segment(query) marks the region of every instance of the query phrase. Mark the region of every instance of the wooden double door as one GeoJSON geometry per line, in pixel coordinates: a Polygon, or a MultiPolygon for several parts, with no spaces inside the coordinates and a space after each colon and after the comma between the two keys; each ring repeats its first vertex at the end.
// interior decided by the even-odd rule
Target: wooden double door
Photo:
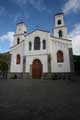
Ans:
{"type": "Polygon", "coordinates": [[[42,74],[42,65],[40,61],[40,60],[37,59],[33,61],[32,68],[32,78],[35,79],[40,79],[42,74]]]}

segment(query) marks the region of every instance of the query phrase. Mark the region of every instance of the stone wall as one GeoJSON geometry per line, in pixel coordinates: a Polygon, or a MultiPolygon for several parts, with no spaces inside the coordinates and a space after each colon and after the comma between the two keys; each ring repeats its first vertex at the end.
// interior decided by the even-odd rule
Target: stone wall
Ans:
{"type": "Polygon", "coordinates": [[[8,73],[8,78],[13,79],[23,79],[23,73],[8,73]]]}
{"type": "MultiPolygon", "coordinates": [[[[74,72],[70,73],[43,73],[41,79],[42,80],[70,80],[74,78],[75,74],[74,72]]],[[[8,78],[12,79],[10,78],[15,79],[24,79],[29,80],[27,79],[32,79],[32,75],[29,73],[8,73],[8,78]]]]}

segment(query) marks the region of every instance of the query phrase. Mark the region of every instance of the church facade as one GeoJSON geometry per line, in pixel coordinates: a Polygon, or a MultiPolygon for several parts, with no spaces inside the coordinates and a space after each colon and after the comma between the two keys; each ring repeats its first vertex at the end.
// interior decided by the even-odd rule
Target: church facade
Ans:
{"type": "Polygon", "coordinates": [[[38,29],[35,30],[30,33],[28,33],[26,25],[22,22],[17,24],[16,31],[14,36],[14,40],[13,45],[10,49],[11,59],[10,72],[12,75],[15,74],[19,77],[23,76],[26,78],[41,79],[39,78],[47,77],[55,73],[68,73],[72,72],[71,59],[72,54],[71,53],[72,47],[72,43],[69,39],[68,41],[68,36],[67,27],[65,26],[64,19],[64,14],[62,13],[60,13],[55,15],[55,23],[54,32],[52,36],[49,31],[42,30],[38,29]]]}

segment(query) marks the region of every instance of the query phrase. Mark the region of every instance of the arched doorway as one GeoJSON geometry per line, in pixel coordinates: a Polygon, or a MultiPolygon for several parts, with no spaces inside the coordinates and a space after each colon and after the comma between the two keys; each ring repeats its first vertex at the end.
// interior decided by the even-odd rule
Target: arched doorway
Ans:
{"type": "Polygon", "coordinates": [[[32,68],[32,78],[35,79],[40,79],[42,74],[42,65],[40,61],[40,60],[37,59],[33,61],[32,68]]]}

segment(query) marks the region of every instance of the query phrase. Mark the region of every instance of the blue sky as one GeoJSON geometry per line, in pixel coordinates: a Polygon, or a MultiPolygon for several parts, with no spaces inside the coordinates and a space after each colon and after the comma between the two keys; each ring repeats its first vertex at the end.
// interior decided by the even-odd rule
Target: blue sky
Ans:
{"type": "Polygon", "coordinates": [[[65,22],[68,27],[69,38],[72,39],[73,47],[74,54],[80,54],[80,5],[80,0],[45,0],[0,0],[0,52],[4,52],[9,50],[10,46],[12,45],[13,39],[13,35],[15,31],[16,27],[16,23],[23,21],[24,21],[28,28],[28,32],[30,32],[36,28],[36,26],[39,26],[40,29],[44,29],[50,31],[51,31],[54,26],[54,15],[59,12],[64,12],[65,16],[65,22]]]}

